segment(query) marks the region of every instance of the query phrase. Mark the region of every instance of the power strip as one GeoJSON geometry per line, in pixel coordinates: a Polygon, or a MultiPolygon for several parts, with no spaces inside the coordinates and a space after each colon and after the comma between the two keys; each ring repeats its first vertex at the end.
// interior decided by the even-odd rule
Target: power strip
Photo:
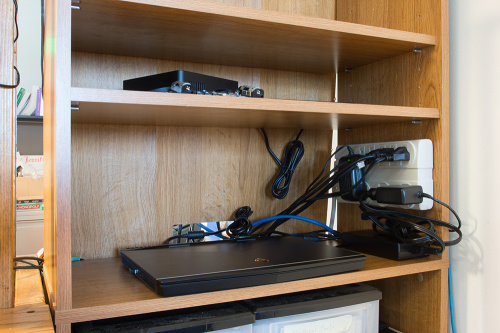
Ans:
{"type": "MultiPolygon", "coordinates": [[[[425,193],[433,196],[433,180],[432,176],[433,166],[433,148],[432,141],[428,139],[416,140],[372,143],[349,145],[353,150],[355,154],[365,154],[373,150],[381,148],[391,148],[406,147],[410,154],[410,161],[382,162],[376,165],[366,176],[365,180],[369,188],[400,185],[420,185],[425,193]]],[[[367,200],[370,205],[381,207],[394,207],[421,210],[428,210],[432,208],[433,204],[432,200],[425,198],[421,204],[405,205],[394,205],[380,204],[369,199],[367,200]]],[[[347,149],[343,149],[336,157],[336,165],[341,157],[348,155],[347,149]]],[[[341,202],[356,203],[358,202],[345,201],[338,196],[337,201],[341,202]]],[[[334,191],[339,191],[339,185],[335,185],[334,191]]]]}

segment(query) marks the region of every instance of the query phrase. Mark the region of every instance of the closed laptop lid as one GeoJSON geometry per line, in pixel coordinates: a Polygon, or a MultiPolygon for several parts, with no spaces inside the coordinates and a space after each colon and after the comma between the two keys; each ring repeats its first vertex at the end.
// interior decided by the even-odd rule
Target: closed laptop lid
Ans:
{"type": "Polygon", "coordinates": [[[122,250],[120,255],[124,256],[136,266],[156,280],[161,283],[172,283],[194,281],[206,281],[212,279],[229,278],[256,274],[279,273],[287,271],[334,264],[340,261],[366,259],[363,255],[329,245],[325,243],[319,243],[294,237],[271,237],[258,240],[237,241],[222,241],[163,247],[157,247],[142,249],[122,250]]]}

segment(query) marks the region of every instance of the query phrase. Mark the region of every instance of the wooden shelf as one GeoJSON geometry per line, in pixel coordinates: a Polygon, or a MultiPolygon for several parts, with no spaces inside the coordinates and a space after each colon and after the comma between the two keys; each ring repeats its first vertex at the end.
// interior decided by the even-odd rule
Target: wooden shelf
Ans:
{"type": "Polygon", "coordinates": [[[32,123],[43,123],[43,116],[24,116],[18,115],[17,118],[17,122],[32,123]]]}
{"type": "Polygon", "coordinates": [[[220,127],[247,127],[332,129],[353,127],[365,124],[385,123],[416,119],[439,118],[439,109],[428,108],[388,106],[288,100],[180,94],[80,88],[71,88],[71,101],[78,102],[79,111],[72,111],[72,123],[81,123],[153,125],[220,127]]]}
{"type": "Polygon", "coordinates": [[[324,73],[338,72],[409,52],[437,44],[435,36],[290,14],[278,12],[197,0],[140,0],[132,1],[86,0],[81,2],[81,10],[72,10],[72,47],[73,51],[217,64],[307,72],[324,73]]]}
{"type": "Polygon", "coordinates": [[[239,289],[191,295],[172,297],[161,297],[157,295],[139,280],[132,276],[118,258],[101,259],[76,262],[72,263],[73,289],[73,309],[57,311],[55,320],[57,324],[94,320],[113,317],[199,306],[252,298],[282,294],[293,290],[295,292],[388,278],[444,269],[448,264],[446,259],[426,258],[399,262],[368,255],[365,267],[361,270],[348,273],[304,280],[239,289]]]}

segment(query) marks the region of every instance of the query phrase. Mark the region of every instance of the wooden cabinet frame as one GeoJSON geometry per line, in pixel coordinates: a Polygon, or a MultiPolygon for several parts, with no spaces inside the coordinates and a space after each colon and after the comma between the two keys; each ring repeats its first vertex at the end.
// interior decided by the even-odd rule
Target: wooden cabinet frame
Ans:
{"type": "MultiPolygon", "coordinates": [[[[14,104],[15,96],[15,89],[0,88],[0,212],[0,309],[14,307],[14,280],[13,259],[15,255],[15,138],[16,132],[14,104]]],[[[14,6],[12,1],[0,1],[0,83],[7,85],[13,85],[16,79],[14,70],[15,60],[15,47],[13,40],[15,36],[14,17],[14,6]]]]}
{"type": "MultiPolygon", "coordinates": [[[[117,247],[158,244],[174,222],[227,219],[237,207],[250,203],[258,218],[278,212],[288,201],[278,203],[265,195],[265,187],[273,175],[274,166],[265,150],[257,128],[268,127],[273,144],[281,148],[302,128],[308,154],[290,197],[295,197],[321,168],[329,153],[333,130],[337,130],[340,144],[429,138],[434,144],[434,195],[448,202],[448,1],[313,1],[246,1],[242,7],[206,0],[79,1],[80,10],[71,12],[71,0],[55,0],[46,4],[45,93],[44,139],[45,169],[45,274],[57,331],[67,333],[74,322],[195,306],[359,282],[368,282],[382,289],[381,318],[403,332],[447,332],[447,255],[399,262],[369,256],[364,270],[309,280],[169,298],[160,298],[128,274],[117,258],[117,247]],[[234,100],[229,97],[185,95],[121,91],[121,80],[176,69],[193,70],[263,87],[268,98],[234,100]],[[84,262],[71,263],[71,255],[87,258],[84,262]]],[[[339,206],[339,231],[367,228],[356,206],[339,206]]],[[[326,220],[326,204],[320,203],[306,213],[313,218],[326,220]]],[[[448,211],[437,206],[424,214],[447,221],[448,211]]]]}

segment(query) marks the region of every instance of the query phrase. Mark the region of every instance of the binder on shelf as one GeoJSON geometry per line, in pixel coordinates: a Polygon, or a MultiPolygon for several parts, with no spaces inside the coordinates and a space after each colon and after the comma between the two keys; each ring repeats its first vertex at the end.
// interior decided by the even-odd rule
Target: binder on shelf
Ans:
{"type": "Polygon", "coordinates": [[[37,91],[37,101],[34,115],[37,116],[43,116],[43,102],[42,91],[40,87],[37,91]]]}
{"type": "Polygon", "coordinates": [[[16,107],[18,107],[25,94],[25,90],[24,88],[20,88],[20,90],[18,92],[17,96],[16,107]]]}

